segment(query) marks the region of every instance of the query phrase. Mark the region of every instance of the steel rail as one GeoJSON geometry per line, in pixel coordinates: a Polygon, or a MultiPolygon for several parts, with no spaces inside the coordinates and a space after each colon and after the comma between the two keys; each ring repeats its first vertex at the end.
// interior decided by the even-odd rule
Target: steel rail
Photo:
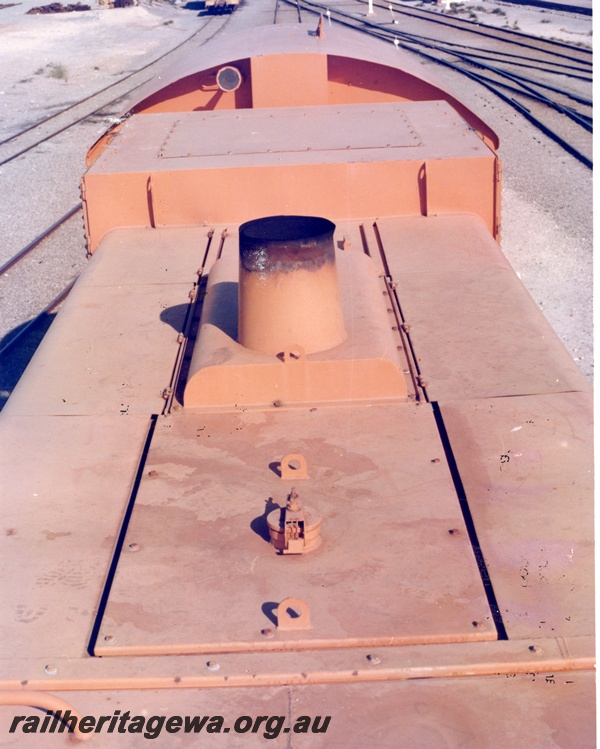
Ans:
{"type": "MultiPolygon", "coordinates": [[[[0,166],[6,164],[74,126],[101,112],[106,107],[131,93],[145,84],[153,78],[148,78],[135,86],[106,103],[97,109],[84,115],[45,137],[38,140],[7,158],[0,161],[0,166]]],[[[193,34],[181,43],[164,54],[152,62],[136,71],[128,76],[124,77],[120,82],[140,73],[164,59],[167,55],[171,54],[184,45],[205,29],[214,18],[210,18],[204,25],[193,34]]],[[[40,127],[53,117],[63,113],[61,112],[22,131],[4,142],[5,144],[20,137],[34,129],[40,127]]],[[[106,88],[77,103],[64,110],[65,112],[101,94],[106,88]]],[[[225,21],[207,41],[217,34],[229,21],[231,17],[230,14],[225,21]]],[[[112,85],[118,85],[118,82],[112,85]]]]}
{"type": "Polygon", "coordinates": [[[148,79],[112,100],[104,104],[98,109],[88,113],[53,132],[49,135],[39,139],[33,143],[10,156],[0,161],[0,166],[7,164],[16,159],[22,155],[80,123],[95,115],[99,114],[104,108],[115,102],[144,85],[151,79],[148,79]]]}
{"type": "MultiPolygon", "coordinates": [[[[535,91],[523,82],[523,78],[484,63],[480,61],[475,62],[467,55],[455,51],[446,53],[453,55],[466,62],[470,62],[478,67],[493,73],[503,78],[506,78],[518,84],[526,92],[545,105],[558,111],[571,119],[589,132],[592,132],[592,127],[589,122],[584,119],[577,113],[570,109],[535,91]]],[[[421,45],[436,51],[444,52],[445,49],[431,45],[421,45]]],[[[536,85],[536,82],[532,82],[536,85]]]]}
{"type": "MultiPolygon", "coordinates": [[[[591,100],[575,95],[570,92],[549,85],[487,64],[478,60],[482,56],[467,54],[449,49],[445,46],[441,46],[420,41],[423,37],[418,37],[402,32],[394,32],[400,37],[411,43],[415,44],[457,57],[478,67],[489,70],[500,76],[509,78],[526,90],[534,94],[541,102],[567,115],[586,129],[589,129],[589,122],[582,123],[581,119],[590,119],[585,116],[546,97],[531,90],[526,84],[531,84],[552,91],[589,107],[593,104],[591,100]]],[[[459,45],[464,47],[467,45],[459,45]]]]}
{"type": "Polygon", "coordinates": [[[515,73],[511,73],[511,76],[515,79],[538,86],[567,97],[585,106],[592,107],[593,105],[593,101],[563,89],[559,89],[550,85],[519,75],[515,73]]]}
{"type": "MultiPolygon", "coordinates": [[[[462,30],[507,43],[529,48],[569,59],[575,59],[583,64],[591,66],[593,62],[570,57],[557,52],[546,51],[537,47],[510,39],[504,38],[500,35],[516,36],[532,41],[539,40],[548,45],[572,50],[582,54],[592,55],[592,51],[566,43],[549,40],[541,40],[528,34],[511,29],[503,29],[465,19],[451,18],[440,19],[439,13],[415,8],[407,8],[398,6],[398,0],[394,0],[395,4],[394,11],[407,16],[437,23],[448,27],[462,30]],[[482,26],[490,31],[480,31],[482,26]],[[488,32],[494,30],[495,34],[488,32]],[[473,26],[478,28],[468,28],[473,26]]],[[[389,10],[389,3],[374,2],[375,7],[389,10]]],[[[365,4],[369,0],[358,0],[356,1],[365,4]]]]}
{"type": "Polygon", "coordinates": [[[511,97],[507,96],[497,89],[497,85],[491,84],[484,78],[453,64],[449,62],[440,60],[431,55],[423,52],[418,52],[418,54],[464,74],[479,83],[518,111],[542,132],[575,158],[589,168],[593,169],[593,163],[587,156],[576,149],[559,135],[531,113],[528,109],[511,97]]]}
{"type": "MultiPolygon", "coordinates": [[[[41,126],[103,93],[119,85],[134,76],[142,72],[174,52],[188,42],[204,29],[215,18],[210,18],[201,29],[197,30],[183,41],[146,65],[101,89],[53,114],[33,124],[21,131],[3,140],[0,140],[0,146],[9,143],[36,128],[41,126]]],[[[145,81],[117,98],[120,98],[130,92],[147,82],[145,81]]],[[[90,114],[95,114],[100,110],[96,110],[90,114]]],[[[108,106],[115,99],[103,106],[108,106]]]]}
{"type": "MultiPolygon", "coordinates": [[[[567,65],[563,62],[553,62],[549,60],[534,60],[531,56],[514,54],[504,51],[495,51],[469,45],[459,42],[453,42],[445,40],[441,41],[432,37],[424,36],[402,31],[395,29],[394,31],[397,35],[410,36],[421,41],[437,43],[441,43],[453,47],[461,47],[468,50],[485,53],[481,56],[486,60],[491,55],[500,55],[506,59],[496,60],[505,64],[519,65],[521,67],[528,67],[555,75],[561,75],[589,82],[593,80],[591,69],[584,69],[579,67],[567,65]],[[523,61],[538,62],[542,65],[549,65],[556,66],[559,70],[552,70],[533,65],[524,64],[523,61]],[[577,72],[586,73],[586,76],[580,76],[567,72],[569,69],[577,72]],[[519,62],[513,63],[507,58],[511,58],[519,62]]],[[[472,53],[473,58],[478,55],[472,53]]]]}
{"type": "MultiPolygon", "coordinates": [[[[491,79],[481,75],[477,74],[481,81],[486,81],[492,85],[500,86],[502,88],[511,92],[516,95],[526,97],[546,106],[551,106],[546,98],[542,96],[538,96],[534,91],[530,92],[525,89],[516,88],[508,83],[491,79]]],[[[573,119],[576,117],[585,121],[581,125],[585,129],[592,133],[592,118],[577,112],[567,107],[557,110],[573,119]],[[564,113],[562,109],[566,110],[564,113]]]]}
{"type": "Polygon", "coordinates": [[[82,208],[82,203],[80,202],[72,208],[48,228],[36,237],[17,253],[0,267],[0,276],[5,273],[28,254],[53,232],[67,221],[82,208]]]}
{"type": "MultiPolygon", "coordinates": [[[[37,122],[5,139],[0,142],[0,146],[10,143],[30,132],[41,127],[56,118],[76,108],[116,86],[133,76],[143,71],[144,67],[140,69],[114,83],[104,88],[99,90],[75,103],[37,122]]],[[[151,79],[146,80],[112,100],[111,100],[98,109],[85,116],[74,121],[69,127],[82,121],[86,117],[99,113],[102,109],[143,85],[151,79]]],[[[67,129],[63,127],[54,134],[57,134],[67,129]]]]}
{"type": "Polygon", "coordinates": [[[592,108],[593,106],[593,100],[574,93],[565,89],[560,89],[550,85],[515,73],[510,73],[514,78],[544,88],[553,92],[571,99],[572,100],[587,107],[592,108]]]}
{"type": "MultiPolygon", "coordinates": [[[[511,61],[506,57],[513,57],[520,60],[524,60],[531,59],[524,56],[504,56],[504,58],[493,57],[483,54],[470,53],[470,57],[485,59],[507,65],[511,65],[547,73],[551,75],[559,75],[564,76],[589,83],[593,83],[593,78],[591,74],[584,76],[580,76],[572,73],[564,72],[570,66],[559,67],[559,70],[551,70],[537,65],[524,63],[520,61],[516,62],[511,61]]],[[[461,46],[469,49],[468,45],[453,45],[447,41],[443,43],[449,46],[461,46]]],[[[561,63],[549,63],[544,62],[543,64],[548,64],[561,66],[561,63]]],[[[496,53],[501,55],[504,53],[496,53]]]]}

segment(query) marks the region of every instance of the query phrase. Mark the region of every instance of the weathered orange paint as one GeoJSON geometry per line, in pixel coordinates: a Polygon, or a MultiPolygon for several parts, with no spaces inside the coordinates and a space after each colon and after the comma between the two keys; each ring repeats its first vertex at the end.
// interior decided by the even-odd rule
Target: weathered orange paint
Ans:
{"type": "Polygon", "coordinates": [[[496,154],[472,132],[455,111],[444,102],[348,104],[333,108],[316,106],[237,110],[233,112],[158,113],[132,116],[113,137],[112,146],[97,159],[84,178],[89,248],[93,251],[105,232],[116,226],[170,226],[247,221],[265,215],[325,215],[337,220],[373,215],[384,216],[471,212],[481,216],[494,236],[497,220],[497,184],[494,178],[496,154]],[[285,117],[285,125],[277,129],[275,113],[285,117]],[[222,133],[227,132],[232,143],[222,143],[222,133]]]}
{"type": "MultiPolygon", "coordinates": [[[[500,171],[494,133],[475,125],[474,115],[418,76],[411,61],[386,45],[362,47],[360,37],[266,27],[217,41],[142,95],[163,111],[137,111],[96,145],[83,186],[89,247],[96,250],[0,416],[4,550],[0,558],[3,586],[1,714],[20,701],[52,709],[66,706],[45,694],[61,690],[80,715],[103,715],[109,704],[140,715],[262,715],[333,715],[328,735],[311,735],[311,747],[340,746],[507,747],[592,746],[594,742],[593,439],[591,389],[498,247],[500,171]],[[345,336],[306,351],[291,334],[282,351],[249,348],[239,331],[238,222],[282,212],[321,215],[336,224],[333,239],[345,336]],[[234,60],[262,58],[244,81],[268,107],[185,111],[198,103],[192,77],[234,60]],[[321,545],[306,556],[277,555],[269,541],[269,525],[298,483],[320,524],[321,545]],[[279,98],[272,88],[286,78],[288,60],[296,80],[302,61],[315,81],[279,98]],[[358,62],[343,68],[349,50],[358,62]],[[302,616],[288,620],[290,605],[302,616]]],[[[317,306],[308,295],[301,311],[319,338],[317,306]]],[[[137,748],[140,738],[121,732],[106,746],[137,748]]],[[[52,747],[67,738],[58,734],[44,737],[52,747]]],[[[19,733],[5,737],[12,747],[23,744],[19,733]]],[[[249,322],[261,325],[262,309],[249,322]]]]}
{"type": "Polygon", "coordinates": [[[327,77],[327,55],[303,54],[286,54],[283,66],[281,56],[258,56],[251,59],[253,107],[280,107],[328,104],[327,77]]]}
{"type": "Polygon", "coordinates": [[[243,81],[240,87],[236,91],[230,92],[221,91],[216,83],[216,75],[221,65],[189,75],[162,89],[135,105],[131,111],[135,113],[144,113],[213,110],[218,109],[242,109],[252,107],[252,88],[250,70],[250,61],[246,59],[232,61],[229,65],[236,67],[242,75],[243,81]]]}

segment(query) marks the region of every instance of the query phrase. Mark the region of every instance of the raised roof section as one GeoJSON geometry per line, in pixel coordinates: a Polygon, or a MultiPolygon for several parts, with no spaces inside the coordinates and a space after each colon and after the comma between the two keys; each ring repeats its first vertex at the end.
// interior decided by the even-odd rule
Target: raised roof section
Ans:
{"type": "MultiPolygon", "coordinates": [[[[233,109],[404,101],[444,100],[453,106],[467,122],[495,150],[498,146],[498,137],[489,126],[448,92],[411,56],[390,44],[389,48],[378,41],[347,29],[331,27],[323,38],[317,38],[304,24],[258,28],[220,37],[217,42],[207,44],[186,57],[140,89],[139,98],[122,117],[137,113],[176,112],[223,109],[233,109]],[[221,91],[217,85],[216,74],[224,66],[232,66],[238,69],[242,79],[241,85],[233,91],[221,91]]],[[[107,136],[119,128],[118,124],[100,138],[88,154],[88,164],[92,164],[107,143],[107,136]]]]}
{"type": "Polygon", "coordinates": [[[436,213],[470,212],[479,215],[495,237],[499,212],[497,201],[497,157],[446,101],[357,104],[336,107],[318,106],[277,109],[166,113],[132,116],[83,178],[89,246],[92,252],[107,231],[119,227],[193,225],[242,222],[269,215],[325,215],[334,220],[368,216],[429,215],[436,213]]]}

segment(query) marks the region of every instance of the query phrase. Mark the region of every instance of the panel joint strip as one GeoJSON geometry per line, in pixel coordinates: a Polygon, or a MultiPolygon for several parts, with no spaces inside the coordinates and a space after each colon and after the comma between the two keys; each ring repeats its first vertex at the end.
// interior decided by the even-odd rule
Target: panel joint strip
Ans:
{"type": "Polygon", "coordinates": [[[94,651],[112,586],[116,573],[119,561],[141,481],[150,447],[159,415],[153,414],[150,418],[150,423],[128,503],[123,518],[121,527],[104,587],[100,599],[97,612],[92,629],[87,650],[90,656],[95,657],[94,651]]]}
{"type": "Polygon", "coordinates": [[[482,550],[480,545],[464,487],[441,412],[438,402],[432,401],[431,403],[439,434],[441,439],[459,503],[480,574],[484,589],[497,631],[499,640],[505,640],[509,639],[482,550]]]}

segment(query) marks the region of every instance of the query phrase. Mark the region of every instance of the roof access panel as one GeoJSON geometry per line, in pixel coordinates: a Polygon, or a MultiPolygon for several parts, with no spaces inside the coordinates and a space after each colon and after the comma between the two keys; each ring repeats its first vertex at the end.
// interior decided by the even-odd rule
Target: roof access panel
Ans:
{"type": "Polygon", "coordinates": [[[346,105],[337,107],[323,106],[254,110],[224,110],[205,112],[163,113],[130,118],[113,140],[112,146],[93,165],[86,176],[147,170],[157,172],[178,169],[225,169],[253,166],[280,166],[288,164],[311,164],[456,158],[491,158],[493,154],[456,111],[445,101],[346,105]]]}
{"type": "Polygon", "coordinates": [[[405,404],[376,407],[277,409],[233,413],[175,414],[158,422],[95,649],[95,655],[170,654],[354,647],[358,646],[494,640],[497,634],[430,406],[405,404]],[[322,544],[313,554],[280,556],[268,540],[265,517],[269,512],[283,506],[293,486],[303,501],[322,517],[322,544]],[[274,629],[274,610],[288,597],[301,598],[309,608],[312,628],[264,637],[263,630],[274,629]],[[308,478],[296,481],[279,476],[283,453],[302,453],[308,465],[308,478]]]}

